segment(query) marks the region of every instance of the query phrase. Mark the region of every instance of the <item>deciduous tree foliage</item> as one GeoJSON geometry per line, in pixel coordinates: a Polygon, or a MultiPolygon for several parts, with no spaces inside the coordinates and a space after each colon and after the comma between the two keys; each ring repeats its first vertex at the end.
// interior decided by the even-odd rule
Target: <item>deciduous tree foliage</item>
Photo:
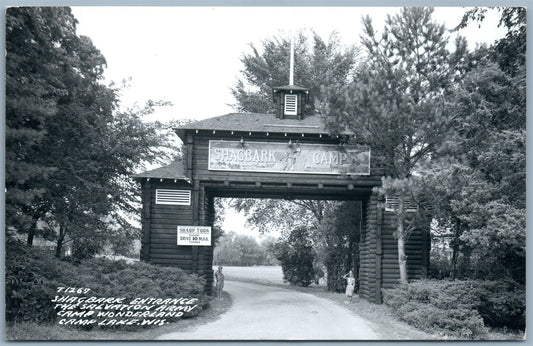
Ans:
{"type": "MultiPolygon", "coordinates": [[[[507,36],[484,51],[488,54],[477,65],[470,69],[451,94],[449,110],[454,114],[456,119],[450,128],[446,145],[442,146],[426,173],[430,195],[443,197],[434,201],[436,215],[441,225],[450,229],[453,233],[452,246],[454,252],[452,260],[452,276],[497,279],[509,277],[521,283],[525,283],[525,181],[526,177],[525,154],[526,89],[525,76],[525,20],[523,8],[500,8],[501,24],[509,29],[507,36]],[[514,47],[515,51],[511,52],[508,47],[514,47]]],[[[476,9],[465,14],[464,25],[472,18],[485,13],[485,9],[476,9]]]]}
{"type": "Polygon", "coordinates": [[[230,206],[239,211],[243,211],[246,215],[248,224],[256,229],[262,234],[268,233],[272,231],[277,231],[282,233],[286,233],[298,226],[304,226],[313,229],[317,228],[323,217],[327,202],[323,201],[309,200],[293,200],[289,201],[285,200],[267,199],[235,199],[230,201],[230,206]]]}
{"type": "Polygon", "coordinates": [[[39,222],[44,223],[49,230],[57,236],[57,257],[67,236],[74,240],[90,239],[95,248],[99,248],[109,232],[131,229],[123,215],[136,209],[135,198],[136,185],[129,177],[142,162],[153,161],[163,153],[158,149],[164,140],[158,134],[162,125],[158,123],[147,124],[142,121],[142,115],[151,112],[159,103],[149,102],[144,109],[119,112],[116,108],[118,102],[116,90],[102,84],[105,59],[88,38],[76,35],[76,20],[68,7],[14,7],[8,9],[6,15],[6,200],[7,227],[28,233],[28,243],[31,244],[39,222]],[[118,223],[122,228],[110,228],[110,219],[118,223]]]}

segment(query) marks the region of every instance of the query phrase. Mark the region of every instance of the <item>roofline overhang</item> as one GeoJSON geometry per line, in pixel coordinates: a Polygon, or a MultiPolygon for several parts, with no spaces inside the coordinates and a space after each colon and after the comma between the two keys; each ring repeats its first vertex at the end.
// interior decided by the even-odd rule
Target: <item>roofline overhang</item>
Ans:
{"type": "Polygon", "coordinates": [[[147,179],[147,181],[154,180],[154,181],[158,180],[160,181],[171,180],[175,182],[184,182],[192,186],[192,182],[190,178],[184,177],[175,178],[171,177],[159,177],[139,175],[134,175],[133,174],[132,179],[139,181],[143,181],[141,180],[147,179]]]}

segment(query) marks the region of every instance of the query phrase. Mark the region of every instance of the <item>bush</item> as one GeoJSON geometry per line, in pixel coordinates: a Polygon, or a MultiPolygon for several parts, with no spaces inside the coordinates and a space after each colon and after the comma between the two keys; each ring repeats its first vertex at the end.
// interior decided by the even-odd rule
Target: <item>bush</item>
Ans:
{"type": "Polygon", "coordinates": [[[480,281],[477,293],[480,297],[481,302],[477,309],[487,325],[494,327],[506,327],[516,329],[525,329],[526,318],[525,309],[525,287],[509,279],[498,281],[480,281]]]}
{"type": "MultiPolygon", "coordinates": [[[[341,249],[333,252],[330,248],[326,256],[327,280],[327,286],[328,290],[336,292],[345,292],[347,284],[347,280],[342,277],[352,268],[346,265],[346,257],[344,253],[344,249],[339,247],[341,249]]],[[[356,280],[356,286],[358,286],[358,280],[356,280]]]]}
{"type": "Polygon", "coordinates": [[[399,318],[423,330],[431,332],[441,332],[454,337],[465,338],[476,338],[487,332],[485,326],[520,328],[525,328],[525,301],[524,290],[518,285],[503,281],[445,281],[421,280],[393,289],[383,290],[384,303],[392,308],[399,318]]]}
{"type": "MultiPolygon", "coordinates": [[[[162,298],[199,298],[199,306],[206,304],[207,298],[203,292],[205,280],[195,275],[190,275],[178,268],[157,266],[139,262],[132,264],[128,264],[124,261],[113,261],[105,259],[95,259],[73,262],[59,260],[50,254],[29,247],[18,241],[7,239],[6,244],[6,321],[28,321],[41,322],[54,321],[56,317],[54,305],[51,301],[55,295],[61,295],[56,293],[57,287],[85,287],[91,289],[90,296],[105,297],[124,297],[128,299],[149,297],[162,298]]],[[[199,309],[194,309],[190,315],[198,314],[199,309]]]]}
{"type": "Polygon", "coordinates": [[[317,275],[314,265],[315,254],[310,239],[309,231],[304,227],[298,227],[291,232],[287,240],[281,241],[275,244],[275,252],[277,258],[281,263],[284,280],[294,285],[305,287],[310,285],[315,279],[317,275]]]}
{"type": "Polygon", "coordinates": [[[59,260],[52,256],[47,256],[38,250],[33,251],[21,242],[12,240],[8,238],[6,241],[5,282],[6,294],[6,321],[31,321],[40,322],[53,320],[55,317],[55,313],[53,305],[50,300],[55,294],[57,284],[52,278],[59,276],[60,270],[60,265],[59,260]]]}

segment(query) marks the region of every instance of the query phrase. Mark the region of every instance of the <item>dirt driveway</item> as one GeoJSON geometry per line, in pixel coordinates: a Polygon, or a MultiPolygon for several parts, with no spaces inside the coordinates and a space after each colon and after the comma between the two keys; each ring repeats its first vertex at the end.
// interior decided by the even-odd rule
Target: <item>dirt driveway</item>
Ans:
{"type": "Polygon", "coordinates": [[[232,281],[226,281],[225,290],[231,295],[233,302],[231,309],[218,320],[184,332],[171,333],[160,336],[158,340],[374,340],[379,337],[373,330],[372,324],[355,315],[350,311],[327,300],[308,294],[282,288],[256,284],[232,281]]]}

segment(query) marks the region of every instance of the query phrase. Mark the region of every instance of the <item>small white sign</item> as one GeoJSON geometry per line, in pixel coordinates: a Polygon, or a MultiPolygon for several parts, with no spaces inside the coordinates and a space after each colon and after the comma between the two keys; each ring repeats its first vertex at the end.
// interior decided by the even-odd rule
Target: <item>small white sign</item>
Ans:
{"type": "Polygon", "coordinates": [[[200,246],[211,246],[211,226],[177,226],[177,245],[200,246]]]}

